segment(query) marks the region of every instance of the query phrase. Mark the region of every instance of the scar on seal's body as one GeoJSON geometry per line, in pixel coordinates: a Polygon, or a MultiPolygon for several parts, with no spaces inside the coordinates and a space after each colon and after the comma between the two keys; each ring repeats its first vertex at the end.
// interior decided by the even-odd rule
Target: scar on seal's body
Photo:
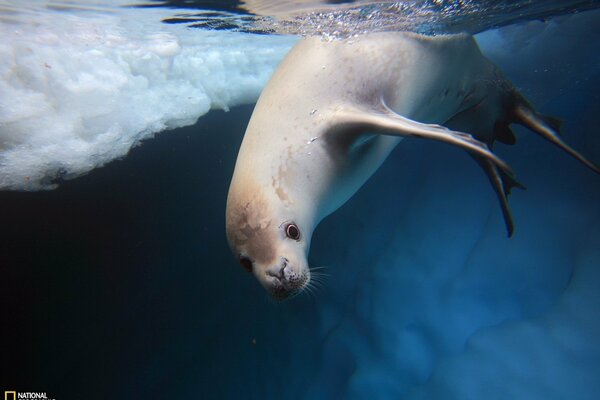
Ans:
{"type": "MultiPolygon", "coordinates": [[[[257,262],[266,263],[271,263],[276,257],[274,248],[272,244],[275,235],[272,228],[273,222],[269,216],[266,202],[256,197],[254,200],[239,204],[235,204],[228,208],[228,215],[229,225],[236,227],[233,229],[228,229],[229,240],[233,248],[238,248],[246,245],[248,254],[252,254],[252,259],[257,262]]],[[[246,256],[246,254],[238,254],[238,256],[246,256]]]]}

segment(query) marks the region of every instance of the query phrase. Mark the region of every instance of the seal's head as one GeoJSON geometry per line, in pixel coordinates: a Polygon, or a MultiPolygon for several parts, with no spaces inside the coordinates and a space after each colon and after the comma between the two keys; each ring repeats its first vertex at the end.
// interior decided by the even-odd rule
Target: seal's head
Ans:
{"type": "Polygon", "coordinates": [[[300,292],[308,283],[310,279],[310,272],[307,262],[307,254],[310,238],[310,233],[304,230],[303,224],[299,221],[284,207],[280,207],[257,197],[247,198],[243,201],[234,200],[230,197],[227,208],[227,235],[229,243],[234,255],[245,270],[254,274],[261,284],[271,295],[275,300],[283,300],[300,292]]]}

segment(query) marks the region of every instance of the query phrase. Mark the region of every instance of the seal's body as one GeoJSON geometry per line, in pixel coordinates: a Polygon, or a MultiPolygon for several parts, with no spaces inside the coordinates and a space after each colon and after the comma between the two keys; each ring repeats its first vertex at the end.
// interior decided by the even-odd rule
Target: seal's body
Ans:
{"type": "Polygon", "coordinates": [[[508,125],[514,122],[524,125],[552,141],[598,172],[598,168],[563,143],[557,135],[557,120],[537,114],[496,67],[481,54],[473,38],[467,35],[428,37],[409,33],[395,32],[370,34],[348,41],[324,41],[319,38],[302,39],[286,56],[261,95],[250,121],[239,152],[227,202],[227,236],[233,252],[247,270],[252,271],[264,287],[278,300],[300,291],[310,280],[310,272],[306,260],[312,233],[319,221],[346,202],[377,169],[404,135],[429,138],[457,145],[468,151],[487,173],[500,200],[510,236],[513,229],[506,196],[512,187],[519,186],[507,165],[489,150],[495,140],[511,144],[515,139],[508,125]]]}

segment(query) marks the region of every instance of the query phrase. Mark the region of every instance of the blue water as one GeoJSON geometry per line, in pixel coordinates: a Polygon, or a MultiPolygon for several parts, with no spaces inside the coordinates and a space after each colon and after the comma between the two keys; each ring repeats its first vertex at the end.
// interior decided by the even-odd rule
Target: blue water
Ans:
{"type": "MultiPolygon", "coordinates": [[[[519,129],[517,146],[498,146],[496,151],[512,165],[527,191],[515,191],[510,199],[516,223],[515,237],[507,240],[499,207],[484,175],[465,153],[442,145],[414,140],[404,140],[380,170],[354,198],[322,223],[314,234],[309,263],[324,266],[329,277],[316,296],[304,295],[283,303],[273,303],[250,275],[240,269],[227,247],[224,225],[225,199],[238,148],[253,107],[249,105],[206,114],[196,125],[161,134],[133,149],[127,156],[75,179],[63,181],[57,190],[38,192],[0,192],[0,336],[0,390],[43,391],[58,399],[596,399],[600,390],[600,212],[600,178],[532,133],[519,129]]],[[[599,164],[600,138],[596,124],[600,110],[600,12],[591,11],[549,22],[523,23],[479,36],[482,48],[541,111],[564,119],[564,139],[599,164]]]]}

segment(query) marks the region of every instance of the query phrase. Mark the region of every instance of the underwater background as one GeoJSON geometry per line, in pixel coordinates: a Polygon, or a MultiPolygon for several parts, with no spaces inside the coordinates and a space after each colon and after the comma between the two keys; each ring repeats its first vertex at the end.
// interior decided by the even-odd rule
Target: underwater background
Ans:
{"type": "MultiPolygon", "coordinates": [[[[237,153],[256,96],[294,39],[240,32],[194,30],[177,24],[148,36],[144,19],[137,16],[157,9],[119,11],[119,29],[107,25],[114,16],[57,10],[59,18],[74,18],[53,32],[54,16],[20,28],[10,17],[16,6],[2,2],[0,57],[0,181],[6,190],[0,193],[0,390],[43,391],[57,399],[367,399],[597,399],[600,386],[600,178],[555,147],[520,127],[516,146],[497,145],[495,151],[511,164],[527,191],[514,191],[510,199],[516,225],[514,237],[508,240],[496,198],[485,176],[467,154],[449,146],[406,138],[368,183],[344,206],[321,223],[313,238],[309,262],[314,266],[325,266],[328,277],[317,295],[303,295],[282,303],[273,303],[255,280],[241,269],[227,247],[224,224],[225,200],[237,153]],[[78,18],[89,18],[85,25],[93,28],[79,36],[78,18]],[[58,184],[54,190],[33,191],[58,184]]],[[[600,11],[588,11],[544,20],[523,21],[476,35],[484,53],[497,63],[540,112],[562,118],[564,139],[596,163],[600,163],[600,11]]],[[[31,9],[36,18],[48,10],[31,9]]]]}

